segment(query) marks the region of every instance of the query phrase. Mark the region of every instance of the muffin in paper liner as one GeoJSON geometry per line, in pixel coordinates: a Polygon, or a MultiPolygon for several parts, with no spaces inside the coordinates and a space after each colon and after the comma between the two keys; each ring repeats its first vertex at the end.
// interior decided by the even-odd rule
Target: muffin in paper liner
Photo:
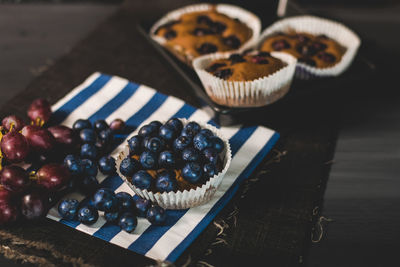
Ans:
{"type": "Polygon", "coordinates": [[[301,79],[306,80],[315,78],[337,76],[343,73],[351,64],[356,54],[361,43],[360,39],[354,32],[344,25],[338,22],[319,17],[305,15],[307,16],[296,16],[280,20],[267,27],[261,34],[258,41],[254,44],[249,44],[239,49],[242,50],[252,47],[257,49],[264,41],[268,37],[278,32],[287,32],[291,31],[298,32],[305,32],[315,35],[319,35],[323,34],[336,41],[347,49],[338,63],[331,67],[325,68],[318,68],[305,64],[301,62],[297,62],[295,77],[301,79]]]}
{"type": "MultiPolygon", "coordinates": [[[[116,165],[117,173],[134,192],[141,197],[159,205],[163,208],[168,209],[185,209],[201,205],[209,201],[213,197],[219,186],[231,163],[232,154],[229,142],[222,134],[220,130],[212,125],[196,121],[201,127],[210,130],[223,141],[225,146],[223,151],[219,154],[223,163],[223,167],[221,171],[212,177],[203,185],[194,189],[172,192],[154,192],[147,190],[143,190],[138,188],[131,183],[126,176],[122,175],[119,170],[122,160],[128,156],[129,156],[129,148],[127,144],[124,149],[120,151],[116,160],[116,165]]],[[[190,121],[184,118],[180,118],[184,126],[190,121]]],[[[140,129],[141,126],[137,128],[140,129]]]]}
{"type": "Polygon", "coordinates": [[[259,18],[254,14],[240,7],[228,4],[208,4],[204,3],[202,4],[195,4],[186,6],[169,12],[156,22],[151,28],[149,34],[152,39],[165,48],[169,51],[181,61],[188,65],[190,67],[192,67],[192,61],[196,58],[192,55],[188,54],[183,51],[182,47],[178,46],[171,47],[166,45],[166,39],[155,34],[156,30],[162,25],[177,19],[184,14],[188,13],[204,11],[210,10],[214,8],[218,12],[226,15],[233,18],[237,18],[243,23],[247,25],[252,31],[252,35],[249,40],[242,44],[241,47],[247,46],[250,44],[252,44],[258,40],[261,30],[261,22],[259,18]]]}
{"type": "Polygon", "coordinates": [[[207,94],[215,103],[226,106],[233,107],[258,107],[268,105],[278,100],[287,94],[291,85],[295,71],[297,59],[290,54],[278,52],[272,52],[271,55],[283,61],[287,65],[271,74],[251,81],[227,81],[217,77],[205,70],[213,61],[218,59],[227,58],[236,52],[226,52],[224,53],[216,53],[196,58],[193,62],[193,66],[200,79],[207,94]]]}

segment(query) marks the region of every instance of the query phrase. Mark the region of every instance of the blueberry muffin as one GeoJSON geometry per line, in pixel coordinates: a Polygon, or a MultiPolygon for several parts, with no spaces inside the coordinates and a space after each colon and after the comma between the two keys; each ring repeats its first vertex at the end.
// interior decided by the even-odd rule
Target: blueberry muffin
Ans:
{"type": "Polygon", "coordinates": [[[184,191],[197,188],[222,171],[223,167],[222,156],[225,146],[224,142],[210,130],[203,128],[197,123],[192,121],[184,125],[181,120],[177,118],[173,118],[162,124],[158,121],[154,121],[141,127],[136,135],[132,137],[128,140],[129,150],[129,156],[122,161],[119,169],[121,173],[127,177],[128,181],[141,190],[147,190],[156,193],[184,191]]]}
{"type": "Polygon", "coordinates": [[[269,75],[277,71],[287,65],[283,61],[275,57],[271,56],[271,54],[267,52],[262,52],[252,51],[250,52],[246,52],[242,54],[232,54],[227,58],[219,59],[212,61],[208,67],[205,70],[217,77],[229,81],[252,81],[269,75]]]}
{"type": "Polygon", "coordinates": [[[237,18],[230,17],[225,14],[218,12],[215,7],[209,10],[194,12],[184,13],[176,20],[171,21],[158,27],[154,32],[155,35],[164,39],[164,46],[182,60],[190,65],[191,60],[201,55],[217,52],[235,50],[239,48],[253,36],[252,29],[237,18]]]}
{"type": "Polygon", "coordinates": [[[264,40],[259,48],[262,51],[270,52],[277,51],[289,53],[298,59],[299,62],[318,68],[328,68],[334,66],[339,62],[346,51],[346,48],[334,40],[324,35],[314,35],[304,32],[286,32],[288,33],[278,32],[273,35],[268,37],[264,40]]]}

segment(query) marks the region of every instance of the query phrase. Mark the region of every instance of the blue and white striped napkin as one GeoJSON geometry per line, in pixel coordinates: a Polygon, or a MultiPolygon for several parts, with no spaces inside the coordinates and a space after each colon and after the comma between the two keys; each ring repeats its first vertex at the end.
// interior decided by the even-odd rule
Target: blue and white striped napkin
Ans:
{"type": "MultiPolygon", "coordinates": [[[[224,135],[229,139],[232,150],[232,163],[214,197],[207,203],[201,206],[183,210],[167,210],[168,220],[166,226],[153,226],[145,219],[139,218],[137,227],[133,233],[128,233],[120,230],[118,226],[107,223],[101,216],[94,225],[88,226],[75,221],[65,221],[59,217],[56,206],[50,210],[47,217],[86,233],[148,257],[157,260],[174,262],[205,228],[232,197],[237,190],[241,181],[247,178],[258,164],[270,150],[279,137],[277,133],[264,127],[258,126],[246,127],[236,126],[234,127],[220,127],[224,135]]],[[[133,135],[140,124],[156,120],[166,120],[172,117],[177,117],[211,123],[219,127],[205,111],[190,106],[180,99],[162,94],[151,88],[130,82],[122,78],[94,72],[85,82],[74,89],[52,107],[54,112],[53,117],[55,123],[59,123],[70,127],[78,118],[87,118],[92,122],[98,119],[104,119],[109,123],[116,118],[120,118],[124,120],[131,131],[128,137],[115,146],[111,156],[116,157],[121,149],[126,145],[126,140],[133,135]]],[[[99,173],[97,177],[102,186],[111,188],[117,192],[123,191],[135,194],[118,175],[108,176],[99,173]]],[[[67,196],[81,200],[85,197],[76,193],[67,196]]]]}

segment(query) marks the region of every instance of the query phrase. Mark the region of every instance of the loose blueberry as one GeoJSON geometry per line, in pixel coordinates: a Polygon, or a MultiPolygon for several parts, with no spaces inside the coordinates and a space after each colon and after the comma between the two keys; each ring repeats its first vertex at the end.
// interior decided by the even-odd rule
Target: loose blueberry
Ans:
{"type": "Polygon", "coordinates": [[[190,162],[185,165],[182,170],[182,177],[187,181],[191,183],[198,183],[201,179],[203,174],[203,170],[199,163],[194,162],[190,162]]]}
{"type": "Polygon", "coordinates": [[[132,196],[129,193],[125,192],[120,192],[116,194],[119,210],[124,211],[131,211],[134,209],[135,205],[135,203],[132,196]]]}
{"type": "Polygon", "coordinates": [[[82,131],[80,130],[84,129],[92,128],[92,126],[89,120],[83,119],[77,119],[79,120],[75,121],[72,128],[77,131],[82,131]]]}
{"type": "Polygon", "coordinates": [[[231,60],[231,65],[242,62],[243,62],[247,61],[243,58],[243,56],[239,54],[231,54],[229,58],[230,62],[231,60]]]}
{"type": "Polygon", "coordinates": [[[101,211],[107,211],[105,212],[111,211],[115,211],[118,207],[118,202],[114,192],[111,189],[107,188],[102,188],[98,190],[97,190],[93,196],[93,202],[96,208],[101,211]]]}
{"type": "Polygon", "coordinates": [[[215,165],[216,164],[210,163],[206,163],[203,167],[203,172],[206,179],[207,179],[214,176],[216,173],[217,175],[217,169],[215,165]]]}
{"type": "Polygon", "coordinates": [[[172,127],[176,132],[181,132],[183,128],[183,124],[181,120],[177,118],[172,118],[168,120],[165,124],[172,127]]]}
{"type": "Polygon", "coordinates": [[[199,149],[197,150],[202,151],[206,148],[208,148],[212,146],[211,139],[211,137],[200,133],[193,138],[193,142],[194,148],[199,149]]]}
{"type": "Polygon", "coordinates": [[[83,174],[87,175],[96,176],[98,172],[98,167],[96,163],[89,159],[82,159],[81,162],[81,164],[83,168],[83,174]]]}
{"type": "Polygon", "coordinates": [[[110,143],[107,142],[103,140],[99,139],[97,139],[95,145],[96,149],[97,147],[98,154],[103,154],[107,153],[107,152],[110,147],[110,143]]]}
{"type": "Polygon", "coordinates": [[[80,138],[83,143],[89,143],[94,144],[96,141],[96,137],[97,137],[96,133],[93,129],[87,128],[86,129],[82,129],[79,134],[80,138]]]}
{"type": "Polygon", "coordinates": [[[151,206],[151,202],[149,200],[145,199],[142,198],[136,195],[132,198],[134,198],[137,215],[140,217],[146,217],[147,212],[151,206]]]}
{"type": "Polygon", "coordinates": [[[69,220],[74,220],[76,217],[78,211],[79,201],[75,199],[63,199],[58,206],[58,212],[60,216],[64,219],[69,220]]]}
{"type": "Polygon", "coordinates": [[[159,121],[156,120],[151,122],[148,124],[156,128],[156,131],[160,130],[159,129],[162,125],[163,124],[159,121]]]}
{"type": "Polygon", "coordinates": [[[98,135],[99,138],[105,142],[108,143],[113,141],[114,137],[113,131],[110,129],[107,129],[100,131],[98,135]]]}
{"type": "Polygon", "coordinates": [[[169,30],[168,31],[164,33],[164,38],[168,40],[170,40],[174,39],[177,35],[176,31],[175,31],[171,29],[169,30]]]}
{"type": "Polygon", "coordinates": [[[142,145],[143,137],[139,136],[140,135],[136,135],[132,137],[128,140],[128,142],[129,150],[131,155],[138,154],[140,154],[141,153],[143,148],[142,145]]]}
{"type": "Polygon", "coordinates": [[[199,133],[202,134],[207,135],[205,136],[210,136],[210,137],[214,135],[214,133],[209,129],[201,129],[199,133]]]}
{"type": "Polygon", "coordinates": [[[213,148],[207,148],[203,150],[203,155],[206,161],[210,163],[216,164],[218,159],[218,152],[213,148]]]}
{"type": "Polygon", "coordinates": [[[80,222],[87,225],[91,225],[95,223],[98,219],[99,217],[98,210],[95,208],[91,206],[85,206],[81,208],[80,208],[78,212],[78,218],[80,222]]]}
{"type": "Polygon", "coordinates": [[[213,64],[206,69],[206,71],[211,72],[213,72],[222,67],[226,66],[226,64],[224,63],[215,63],[213,64]]]}
{"type": "Polygon", "coordinates": [[[194,147],[190,147],[185,149],[182,151],[182,160],[186,162],[193,162],[197,161],[200,157],[199,151],[193,148],[194,147]]]}
{"type": "Polygon", "coordinates": [[[175,171],[171,170],[166,170],[162,171],[157,174],[155,186],[159,192],[168,192],[175,191],[177,188],[177,184],[176,175],[175,171]]]}
{"type": "Polygon", "coordinates": [[[164,147],[164,143],[162,139],[158,137],[151,137],[146,144],[145,148],[153,152],[157,153],[161,151],[164,147]]]}
{"type": "Polygon", "coordinates": [[[277,40],[272,43],[272,48],[277,51],[280,51],[284,49],[289,49],[291,47],[289,43],[285,40],[283,39],[279,39],[281,40],[277,40]]]}
{"type": "Polygon", "coordinates": [[[190,145],[192,141],[192,138],[188,136],[180,136],[174,140],[173,147],[174,151],[180,152],[181,151],[182,151],[190,145]]]}
{"type": "Polygon", "coordinates": [[[100,119],[100,120],[95,121],[93,125],[94,125],[94,128],[96,132],[101,132],[99,131],[105,130],[109,128],[109,126],[105,120],[100,119]]]}
{"type": "Polygon", "coordinates": [[[135,173],[132,177],[132,184],[141,189],[150,189],[153,179],[151,175],[147,172],[143,170],[139,170],[139,171],[135,173]]]}
{"type": "Polygon", "coordinates": [[[118,211],[110,211],[108,212],[104,212],[104,217],[106,221],[110,223],[114,223],[117,222],[117,221],[119,217],[120,212],[118,211]]]}
{"type": "Polygon", "coordinates": [[[81,161],[79,157],[78,157],[74,155],[70,154],[66,156],[64,160],[64,164],[68,169],[72,175],[81,175],[83,172],[83,166],[81,165],[81,161]]]}
{"type": "Polygon", "coordinates": [[[137,218],[133,213],[129,212],[126,212],[122,214],[118,220],[118,224],[122,230],[123,230],[129,233],[133,232],[136,229],[137,225],[137,218]]]}
{"type": "Polygon", "coordinates": [[[232,48],[236,49],[240,47],[241,43],[241,42],[235,35],[231,35],[223,39],[224,44],[232,48]]]}
{"type": "Polygon", "coordinates": [[[190,136],[193,137],[201,130],[201,126],[197,123],[193,121],[191,121],[185,126],[183,130],[182,135],[186,136],[190,136]]]}
{"type": "Polygon", "coordinates": [[[95,208],[95,206],[93,202],[93,199],[91,197],[87,197],[85,198],[81,201],[80,202],[78,208],[78,210],[82,208],[87,206],[91,206],[91,207],[95,208]]]}
{"type": "Polygon", "coordinates": [[[120,168],[120,172],[125,176],[131,177],[136,171],[140,169],[140,164],[137,160],[132,158],[128,156],[129,157],[127,157],[121,161],[120,168]]]}
{"type": "Polygon", "coordinates": [[[214,75],[219,78],[224,79],[228,79],[231,75],[232,77],[233,72],[232,69],[227,68],[225,69],[220,69],[214,72],[214,75]]]}
{"type": "Polygon", "coordinates": [[[165,141],[170,142],[177,136],[177,131],[172,127],[168,125],[164,125],[160,127],[159,132],[159,136],[165,140],[165,141]]]}
{"type": "Polygon", "coordinates": [[[197,52],[200,54],[205,54],[212,53],[218,51],[218,50],[217,46],[211,43],[206,43],[208,42],[201,44],[200,47],[197,48],[197,52]]]}
{"type": "Polygon", "coordinates": [[[80,188],[85,195],[91,195],[99,189],[100,185],[96,177],[94,176],[89,176],[91,175],[83,177],[83,178],[81,182],[80,188]]]}
{"type": "Polygon", "coordinates": [[[99,169],[103,174],[108,175],[115,173],[116,169],[115,164],[115,160],[113,157],[109,156],[104,156],[100,158],[98,162],[99,169]]]}
{"type": "Polygon", "coordinates": [[[152,125],[145,125],[141,127],[138,132],[138,135],[144,137],[148,136],[152,136],[157,133],[157,128],[152,125]]]}
{"type": "Polygon", "coordinates": [[[158,157],[159,156],[155,153],[149,150],[145,150],[140,156],[140,159],[139,159],[141,166],[145,169],[155,169],[157,165],[158,157]]]}
{"type": "Polygon", "coordinates": [[[175,154],[171,151],[164,151],[159,154],[158,164],[160,168],[171,168],[175,166],[176,164],[176,158],[175,154]]]}
{"type": "Polygon", "coordinates": [[[93,160],[97,158],[98,153],[97,148],[95,145],[95,144],[86,143],[81,146],[80,154],[81,158],[86,158],[91,159],[93,160]]]}
{"type": "Polygon", "coordinates": [[[212,136],[211,138],[210,136],[210,141],[212,145],[213,148],[219,153],[221,153],[223,150],[225,146],[224,142],[220,138],[216,136],[212,136]]]}
{"type": "Polygon", "coordinates": [[[147,212],[146,217],[149,222],[154,225],[164,225],[166,222],[167,216],[166,211],[162,208],[158,206],[153,206],[149,208],[147,212]]]}

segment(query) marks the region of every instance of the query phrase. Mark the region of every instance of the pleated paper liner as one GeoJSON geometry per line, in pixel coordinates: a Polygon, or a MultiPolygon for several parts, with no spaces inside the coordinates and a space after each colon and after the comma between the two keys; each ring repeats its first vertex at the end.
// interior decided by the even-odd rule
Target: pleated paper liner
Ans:
{"type": "Polygon", "coordinates": [[[182,15],[188,13],[205,11],[214,9],[218,12],[226,15],[232,18],[237,18],[243,23],[247,25],[252,31],[252,35],[249,40],[242,44],[241,47],[255,42],[259,37],[261,29],[261,22],[259,18],[254,14],[244,9],[237,6],[226,4],[195,4],[180,8],[172,11],[168,13],[156,22],[151,28],[149,33],[151,38],[169,51],[174,55],[180,60],[185,63],[190,67],[192,67],[192,61],[196,58],[192,55],[188,54],[184,51],[182,47],[178,46],[171,47],[166,45],[166,39],[155,34],[156,30],[161,26],[171,21],[179,19],[182,15]]]}
{"type": "MultiPolygon", "coordinates": [[[[185,209],[201,205],[205,203],[211,199],[217,190],[222,180],[230,165],[232,154],[229,142],[223,135],[219,129],[209,124],[197,122],[201,127],[210,130],[224,142],[225,148],[220,154],[221,159],[223,163],[223,167],[220,172],[212,177],[203,185],[195,189],[173,192],[153,192],[145,189],[145,190],[138,188],[130,182],[128,178],[120,173],[119,168],[123,159],[129,156],[129,149],[128,145],[120,152],[116,160],[117,173],[132,190],[138,195],[143,198],[151,201],[166,209],[185,209]]],[[[189,121],[182,118],[180,119],[185,126],[189,121]]],[[[141,126],[137,128],[140,129],[141,126]]]]}

